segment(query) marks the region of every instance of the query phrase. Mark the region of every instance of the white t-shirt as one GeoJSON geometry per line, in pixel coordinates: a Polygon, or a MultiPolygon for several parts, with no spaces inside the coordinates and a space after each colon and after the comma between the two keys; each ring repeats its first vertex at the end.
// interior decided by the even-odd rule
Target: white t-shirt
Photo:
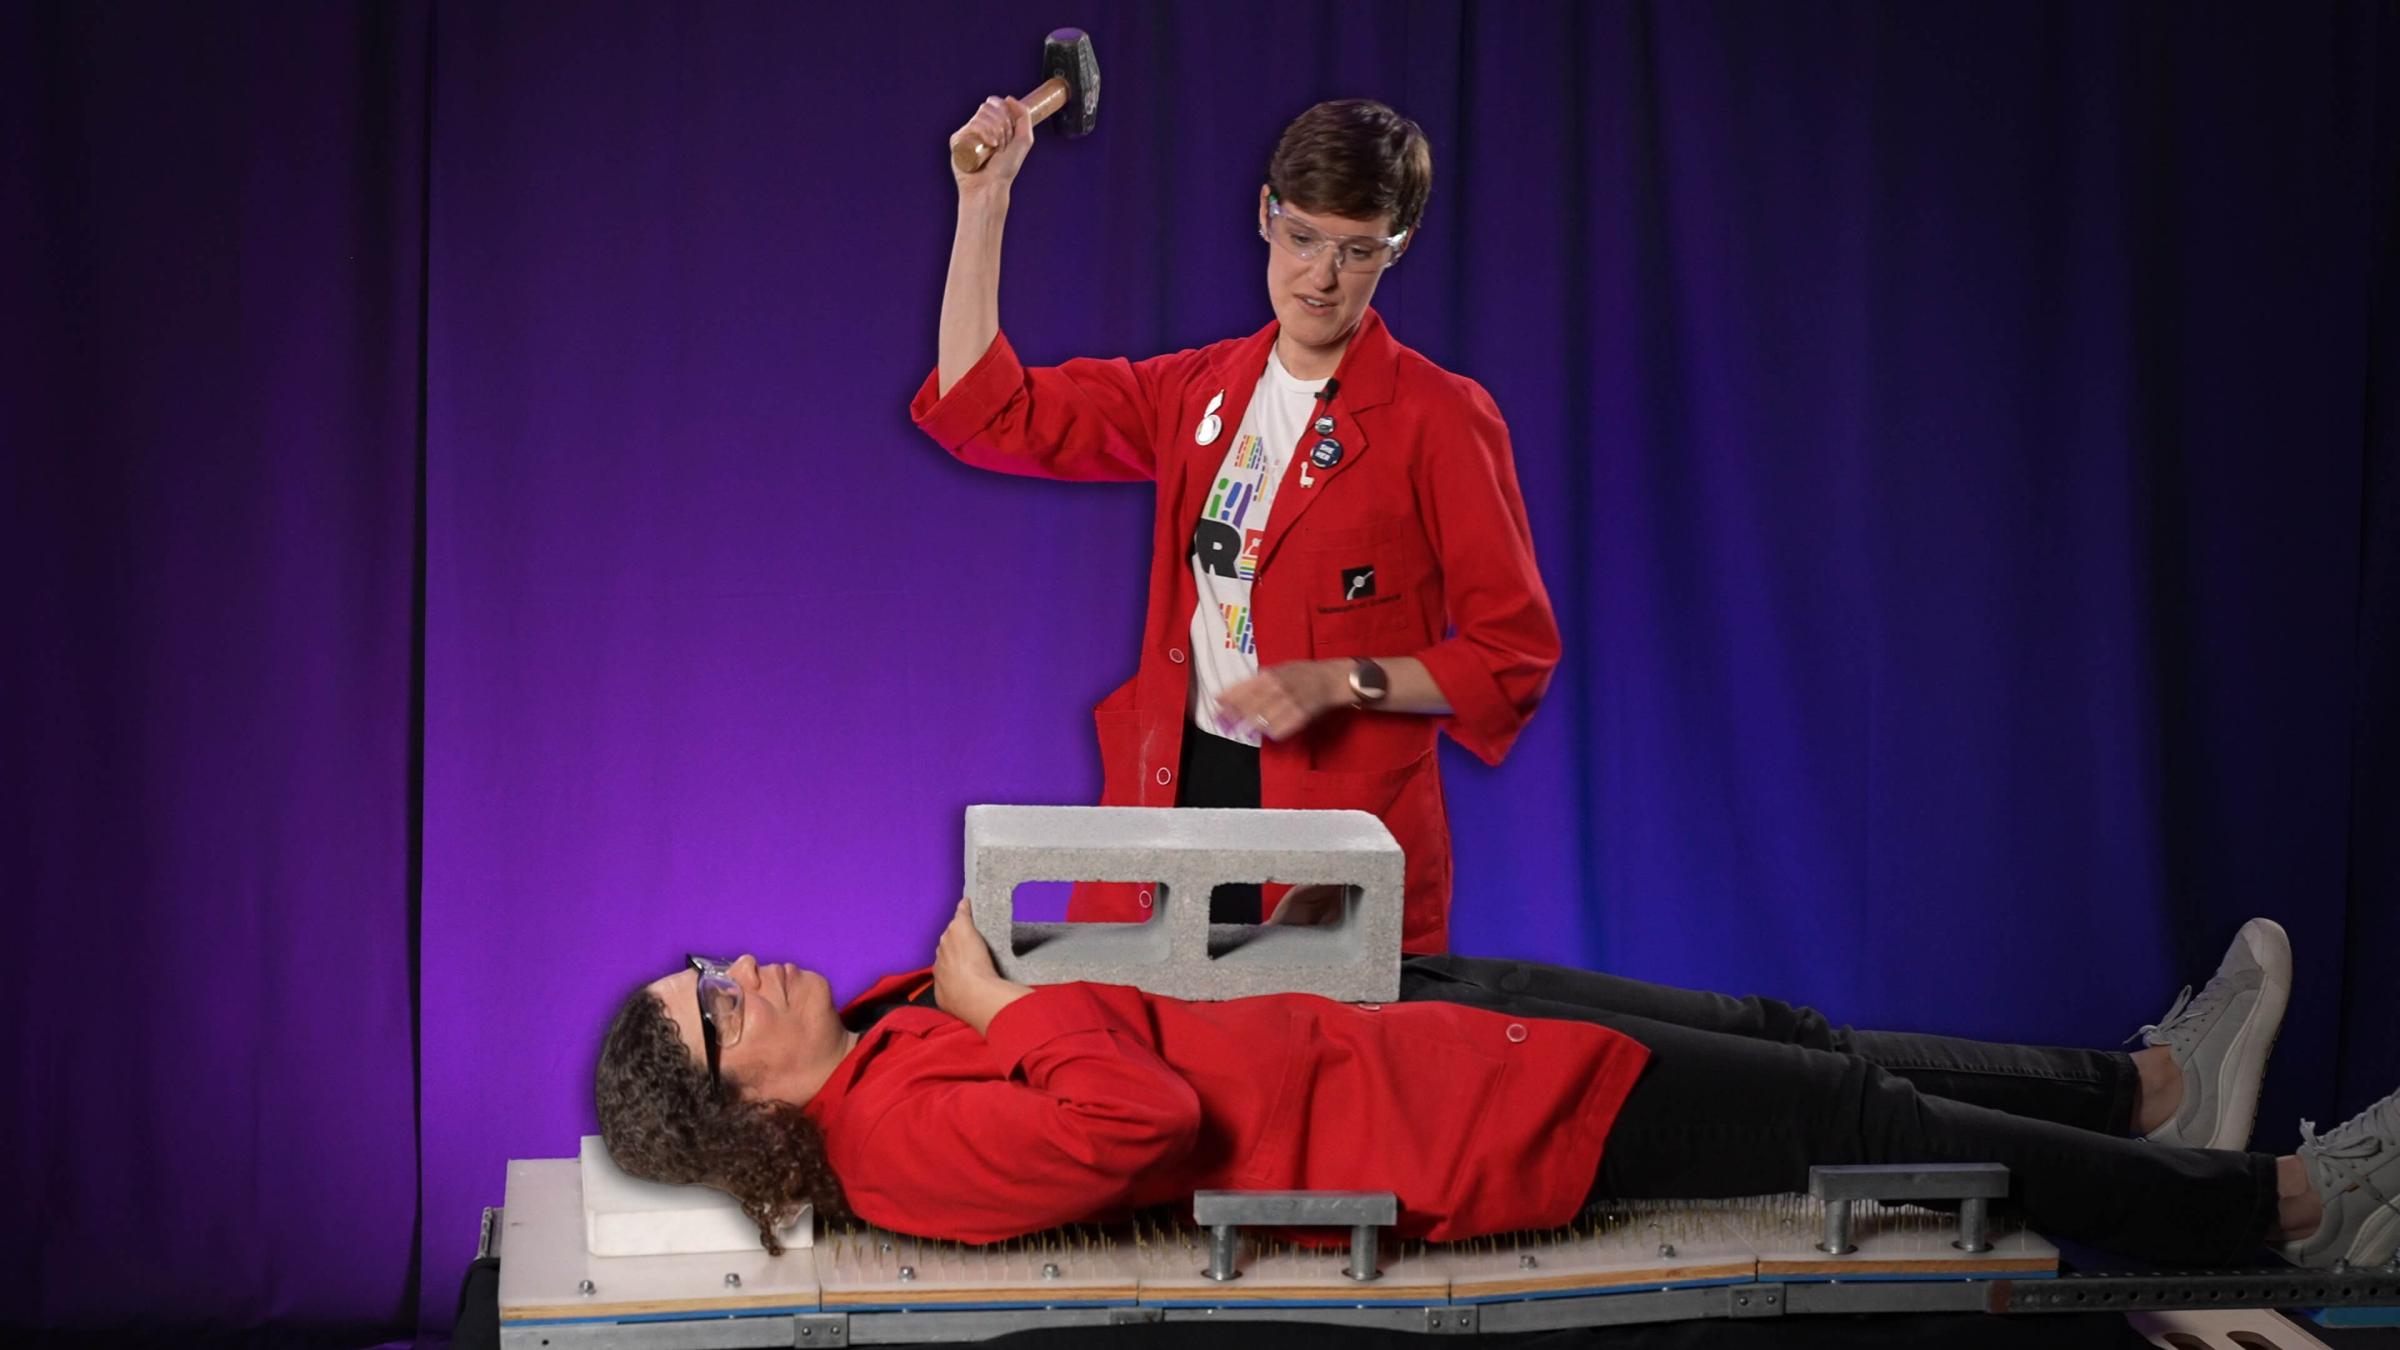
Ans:
{"type": "Polygon", "coordinates": [[[1197,729],[1255,746],[1262,742],[1258,729],[1246,723],[1229,728],[1217,722],[1217,698],[1225,690],[1259,673],[1251,622],[1251,591],[1273,500],[1291,458],[1315,412],[1316,395],[1325,381],[1303,381],[1291,375],[1272,351],[1204,504],[1190,547],[1198,599],[1191,623],[1192,721],[1197,729]]]}

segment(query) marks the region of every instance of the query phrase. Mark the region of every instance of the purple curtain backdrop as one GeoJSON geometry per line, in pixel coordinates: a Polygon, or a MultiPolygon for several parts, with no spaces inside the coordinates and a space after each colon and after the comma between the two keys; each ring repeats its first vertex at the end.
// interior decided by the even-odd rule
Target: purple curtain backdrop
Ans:
{"type": "Polygon", "coordinates": [[[0,977],[10,1048],[0,1140],[8,1219],[0,1230],[0,1326],[66,1328],[282,1326],[333,1339],[383,1337],[414,1318],[417,1191],[412,960],[414,670],[426,11],[299,4],[269,7],[8,6],[0,15],[0,460],[0,526],[12,640],[0,712],[0,886],[10,927],[0,977]]]}
{"type": "Polygon", "coordinates": [[[11,1322],[439,1333],[507,1157],[564,1156],[590,1124],[587,1066],[608,1007],[687,950],[755,950],[821,965],[841,988],[923,958],[958,883],[964,805],[1092,799],[1089,705],[1132,668],[1149,496],[976,475],[913,433],[902,407],[928,364],[953,200],[940,144],[981,95],[1032,84],[1041,33],[1064,20],[1093,31],[1109,93],[1093,138],[1042,137],[1016,195],[1002,317],[1027,355],[1146,354],[1250,331],[1267,318],[1250,203],[1276,130],[1316,98],[1372,93],[1427,125],[1438,178],[1422,240],[1378,295],[1400,338],[1487,385],[1508,417],[1569,657],[1533,730],[1497,771],[1450,753],[1459,947],[1807,999],[1844,1020],[2094,1044],[2154,1017],[2252,912],[2287,923],[2302,967],[2259,1138],[2350,1111],[2400,1078],[2377,962],[2400,941],[2400,373],[2393,297],[2399,29],[2388,9],[1865,5],[682,5],[245,7],[233,11],[42,5],[0,17],[7,556],[28,657],[7,667],[9,999],[19,1100],[0,1137],[35,1218],[4,1265],[11,1322]],[[137,1223],[151,1255],[137,1276],[110,1265],[137,1223]]]}

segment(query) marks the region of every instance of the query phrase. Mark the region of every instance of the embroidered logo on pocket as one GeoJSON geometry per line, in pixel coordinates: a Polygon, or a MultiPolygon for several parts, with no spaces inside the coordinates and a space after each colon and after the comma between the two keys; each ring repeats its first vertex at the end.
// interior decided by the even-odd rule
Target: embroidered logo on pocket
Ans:
{"type": "Polygon", "coordinates": [[[1347,602],[1373,597],[1376,593],[1375,570],[1371,565],[1343,569],[1341,575],[1343,600],[1347,602]]]}

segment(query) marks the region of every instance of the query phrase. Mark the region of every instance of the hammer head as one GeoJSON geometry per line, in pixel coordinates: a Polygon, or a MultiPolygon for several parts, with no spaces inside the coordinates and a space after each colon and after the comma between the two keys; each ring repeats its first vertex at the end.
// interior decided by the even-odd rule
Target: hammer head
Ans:
{"type": "Polygon", "coordinates": [[[1045,41],[1043,76],[1060,78],[1067,87],[1067,99],[1052,120],[1069,138],[1087,135],[1095,126],[1101,82],[1091,37],[1081,29],[1063,28],[1050,33],[1045,41]]]}

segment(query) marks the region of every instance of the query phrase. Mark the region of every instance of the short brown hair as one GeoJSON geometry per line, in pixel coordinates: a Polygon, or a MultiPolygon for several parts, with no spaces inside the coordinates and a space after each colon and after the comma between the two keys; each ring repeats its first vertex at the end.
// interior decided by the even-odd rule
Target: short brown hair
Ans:
{"type": "Polygon", "coordinates": [[[1419,125],[1383,103],[1365,98],[1319,102],[1287,125],[1271,155],[1267,183],[1280,199],[1304,210],[1363,220],[1390,214],[1394,233],[1416,230],[1430,193],[1432,170],[1430,144],[1419,125]]]}
{"type": "Polygon", "coordinates": [[[783,1250],[775,1232],[809,1202],[828,1220],[848,1217],[839,1183],[826,1156],[822,1133],[800,1108],[783,1102],[743,1101],[730,1085],[716,1083],[688,1049],[659,998],[644,987],[633,992],[620,1007],[606,1033],[596,1073],[596,1103],[602,1138],[618,1168],[635,1177],[667,1183],[703,1183],[731,1193],[758,1228],[761,1244],[771,1254],[783,1250]]]}

